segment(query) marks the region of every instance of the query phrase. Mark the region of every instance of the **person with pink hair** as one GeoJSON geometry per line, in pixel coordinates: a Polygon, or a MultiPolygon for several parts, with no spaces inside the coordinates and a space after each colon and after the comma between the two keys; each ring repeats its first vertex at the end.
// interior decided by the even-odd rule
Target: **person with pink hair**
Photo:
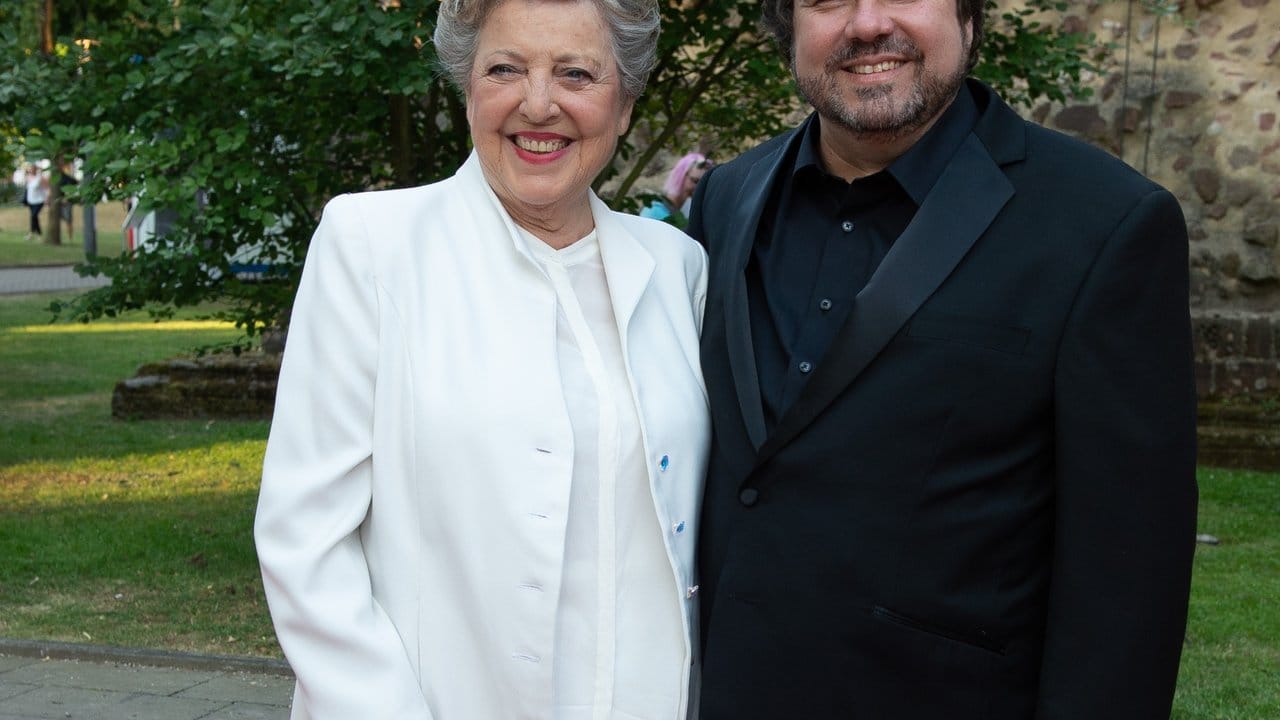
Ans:
{"type": "Polygon", "coordinates": [[[692,152],[683,156],[671,170],[664,184],[664,197],[654,201],[640,211],[640,216],[667,221],[678,218],[677,224],[682,225],[687,218],[691,199],[695,188],[703,175],[714,163],[701,153],[692,152]]]}

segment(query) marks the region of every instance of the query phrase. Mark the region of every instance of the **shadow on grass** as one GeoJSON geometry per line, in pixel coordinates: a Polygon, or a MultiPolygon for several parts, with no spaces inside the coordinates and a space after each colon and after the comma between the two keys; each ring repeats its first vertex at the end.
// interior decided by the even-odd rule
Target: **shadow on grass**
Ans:
{"type": "Polygon", "coordinates": [[[162,453],[104,462],[101,458],[36,463],[0,470],[0,616],[0,634],[13,638],[57,640],[223,653],[279,656],[263,596],[252,535],[258,474],[254,464],[261,455],[260,443],[225,442],[210,448],[162,453]]]}

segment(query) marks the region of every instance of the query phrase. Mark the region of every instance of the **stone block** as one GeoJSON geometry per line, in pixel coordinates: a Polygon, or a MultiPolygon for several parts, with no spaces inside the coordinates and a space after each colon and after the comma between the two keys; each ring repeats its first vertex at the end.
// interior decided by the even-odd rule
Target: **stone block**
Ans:
{"type": "Polygon", "coordinates": [[[1253,37],[1257,30],[1258,26],[1256,21],[1238,29],[1230,34],[1227,39],[1233,41],[1245,40],[1253,37]]]}
{"type": "Polygon", "coordinates": [[[1164,105],[1166,109],[1176,109],[1188,107],[1196,103],[1203,97],[1200,93],[1178,90],[1171,90],[1165,93],[1164,100],[1164,105]]]}
{"type": "Polygon", "coordinates": [[[1242,207],[1248,204],[1259,192],[1258,185],[1254,182],[1233,177],[1229,177],[1224,180],[1221,196],[1223,202],[1232,207],[1242,207]]]}
{"type": "Polygon", "coordinates": [[[1232,168],[1236,170],[1246,167],[1258,165],[1258,152],[1252,148],[1245,146],[1235,146],[1229,154],[1228,161],[1232,168]]]}
{"type": "Polygon", "coordinates": [[[1214,397],[1213,370],[1213,363],[1197,361],[1194,365],[1194,369],[1197,397],[1202,400],[1208,399],[1214,397]]]}
{"type": "Polygon", "coordinates": [[[1246,223],[1241,237],[1246,243],[1263,248],[1275,248],[1280,240],[1280,228],[1273,222],[1251,218],[1246,223]]]}
{"type": "Polygon", "coordinates": [[[1245,356],[1251,359],[1267,361],[1274,361],[1276,357],[1274,342],[1276,323],[1275,319],[1268,317],[1252,317],[1245,322],[1245,356]]]}
{"type": "Polygon", "coordinates": [[[1216,169],[1206,167],[1193,170],[1191,174],[1192,185],[1200,199],[1207,204],[1213,203],[1217,200],[1221,187],[1221,175],[1216,169]]]}
{"type": "Polygon", "coordinates": [[[1242,318],[1217,315],[1195,315],[1192,322],[1194,351],[1197,359],[1213,360],[1217,359],[1234,358],[1240,356],[1244,348],[1244,322],[1242,318]]]}
{"type": "Polygon", "coordinates": [[[1220,392],[1232,396],[1251,396],[1263,394],[1274,394],[1280,390],[1280,363],[1269,361],[1240,360],[1226,365],[1230,375],[1224,383],[1220,378],[1217,383],[1220,392]]]}
{"type": "Polygon", "coordinates": [[[118,382],[112,396],[112,416],[123,419],[194,418],[222,418],[269,419],[273,410],[280,356],[261,353],[247,353],[240,356],[218,355],[194,359],[173,359],[141,366],[133,377],[118,382]]]}
{"type": "Polygon", "coordinates": [[[1271,471],[1280,470],[1280,418],[1275,411],[1280,395],[1265,394],[1246,398],[1229,398],[1202,400],[1198,406],[1197,439],[1197,462],[1203,466],[1244,468],[1271,471]]]}
{"type": "Polygon", "coordinates": [[[1101,136],[1106,134],[1107,124],[1101,115],[1097,105],[1078,105],[1065,108],[1058,113],[1054,120],[1055,125],[1064,130],[1089,138],[1101,136]]]}
{"type": "Polygon", "coordinates": [[[1258,127],[1260,131],[1267,132],[1274,128],[1276,124],[1276,112],[1263,112],[1258,115],[1258,127]]]}
{"type": "Polygon", "coordinates": [[[1269,285],[1280,281],[1280,270],[1277,266],[1275,257],[1267,248],[1252,246],[1247,248],[1242,260],[1239,276],[1242,280],[1261,285],[1269,285]]]}

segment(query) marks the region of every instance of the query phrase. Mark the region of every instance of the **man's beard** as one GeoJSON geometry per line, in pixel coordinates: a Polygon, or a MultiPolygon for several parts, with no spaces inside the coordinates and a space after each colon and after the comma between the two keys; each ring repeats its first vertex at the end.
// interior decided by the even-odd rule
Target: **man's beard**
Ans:
{"type": "Polygon", "coordinates": [[[953,100],[967,73],[964,65],[959,65],[951,76],[925,74],[919,50],[909,39],[895,35],[873,42],[852,41],[828,59],[822,73],[804,76],[798,75],[793,58],[792,68],[800,94],[813,106],[824,119],[834,122],[856,135],[878,135],[894,138],[908,135],[931,121],[953,100]],[[857,102],[848,103],[839,79],[845,71],[841,67],[860,58],[892,54],[912,61],[914,71],[906,97],[901,100],[894,98],[894,83],[856,89],[857,102]]]}

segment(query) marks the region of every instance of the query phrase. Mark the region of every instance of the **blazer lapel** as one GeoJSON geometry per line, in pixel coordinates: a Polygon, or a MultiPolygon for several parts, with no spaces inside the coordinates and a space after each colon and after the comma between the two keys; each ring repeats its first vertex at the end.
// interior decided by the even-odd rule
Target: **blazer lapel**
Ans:
{"type": "Polygon", "coordinates": [[[624,354],[628,351],[627,343],[629,322],[650,281],[656,265],[654,259],[634,237],[614,218],[613,212],[591,192],[590,201],[609,292],[624,354]]]}
{"type": "Polygon", "coordinates": [[[775,179],[788,150],[796,139],[802,136],[805,123],[771,153],[758,160],[747,172],[723,237],[733,245],[722,261],[727,264],[720,276],[726,278],[724,305],[728,359],[741,412],[752,446],[758,450],[767,438],[754,349],[750,327],[750,318],[745,271],[750,258],[759,221],[775,179]]]}
{"type": "Polygon", "coordinates": [[[975,135],[968,135],[920,207],[911,223],[896,241],[864,289],[856,297],[848,318],[796,402],[785,414],[757,455],[757,466],[806,428],[867,366],[952,271],[1014,193],[1011,184],[975,135]]]}

